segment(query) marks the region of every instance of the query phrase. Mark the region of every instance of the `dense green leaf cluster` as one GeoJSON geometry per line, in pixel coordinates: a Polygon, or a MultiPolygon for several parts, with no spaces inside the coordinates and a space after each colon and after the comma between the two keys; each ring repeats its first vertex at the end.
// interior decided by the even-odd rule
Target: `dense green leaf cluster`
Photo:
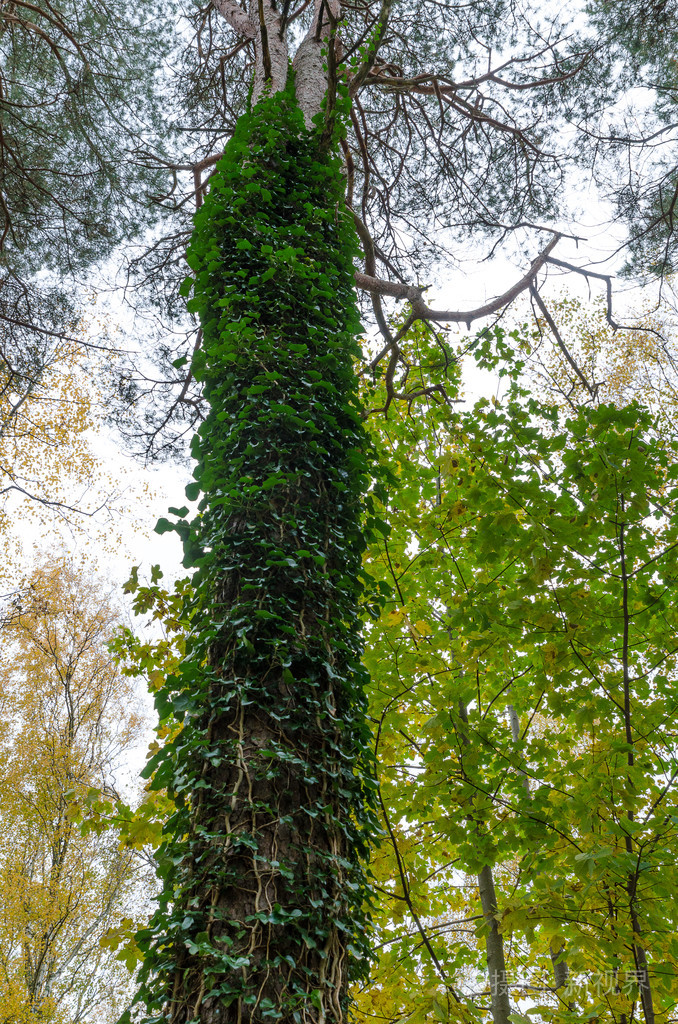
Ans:
{"type": "MultiPolygon", "coordinates": [[[[364,857],[371,828],[372,767],[364,703],[359,616],[363,592],[361,557],[366,544],[363,518],[369,470],[353,365],[359,324],[353,290],[354,235],[342,206],[339,161],[319,146],[319,132],[306,130],[292,88],[261,102],[239,125],[213,177],[208,198],[197,215],[188,260],[196,276],[186,281],[190,309],[200,315],[205,339],[195,365],[211,409],[192,446],[197,465],[187,498],[200,500],[195,518],[178,509],[187,565],[195,568],[191,632],[184,661],[155,696],[162,725],[178,720],[183,725],[147,765],[155,788],[165,788],[178,805],[158,854],[163,886],[158,912],[136,939],[145,954],[140,995],[152,1021],[188,1021],[211,1012],[209,1019],[311,1021],[324,1015],[341,1019],[349,981],[367,970],[364,857]]],[[[159,533],[173,527],[161,519],[159,533]]]]}
{"type": "MultiPolygon", "coordinates": [[[[369,553],[371,570],[393,584],[393,604],[372,630],[365,657],[371,676],[371,708],[378,725],[381,810],[390,835],[373,864],[383,894],[375,921],[382,951],[374,985],[361,1000],[359,1020],[405,1016],[410,1022],[487,1020],[493,977],[486,950],[487,923],[478,901],[479,876],[488,866],[494,873],[498,904],[495,916],[506,952],[505,983],[513,1003],[528,996],[532,1018],[564,1023],[575,1020],[672,1019],[678,975],[675,898],[678,836],[676,809],[676,581],[678,577],[678,498],[675,433],[660,432],[648,410],[638,403],[558,410],[526,390],[512,340],[499,330],[475,346],[483,366],[498,362],[511,383],[500,401],[479,400],[468,412],[435,400],[416,418],[394,412],[387,423],[374,422],[375,443],[400,480],[386,511],[392,533],[369,553]],[[552,960],[563,964],[559,982],[552,960]]],[[[408,338],[407,358],[421,358],[414,348],[421,338],[408,338]]]]}

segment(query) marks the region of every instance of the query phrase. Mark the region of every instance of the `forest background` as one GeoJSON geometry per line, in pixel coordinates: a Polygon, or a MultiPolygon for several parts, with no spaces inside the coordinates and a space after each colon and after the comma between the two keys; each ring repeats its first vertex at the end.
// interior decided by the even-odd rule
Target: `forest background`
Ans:
{"type": "MultiPolygon", "coordinates": [[[[165,589],[159,570],[135,568],[123,590],[151,631],[129,622],[124,603],[92,565],[92,539],[106,534],[108,577],[128,503],[141,518],[137,493],[124,494],[110,436],[146,461],[171,459],[169,498],[183,507],[175,482],[186,470],[187,443],[208,408],[193,372],[203,330],[185,311],[189,219],[208,194],[217,160],[248,105],[248,85],[276,94],[288,59],[264,38],[287,40],[299,83],[320,76],[338,111],[335,128],[328,100],[317,125],[341,156],[344,193],[361,247],[355,281],[364,296],[360,398],[380,472],[364,564],[372,582],[360,600],[377,783],[368,801],[377,838],[371,860],[371,960],[365,961],[364,909],[345,924],[336,962],[353,957],[353,1012],[363,1021],[674,1020],[678,998],[676,911],[675,581],[676,558],[673,292],[675,12],[671,5],[590,5],[586,11],[533,12],[518,6],[361,3],[336,11],[332,4],[262,6],[261,22],[224,0],[203,6],[18,2],[0,11],[2,56],[2,527],[6,572],[1,676],[0,1019],[9,1023],[114,1020],[129,1007],[140,962],[149,1014],[153,945],[145,930],[174,805],[161,783],[143,791],[130,772],[148,724],[140,683],[147,679],[161,717],[151,755],[179,736],[191,708],[163,691],[184,656],[195,601],[188,577],[165,589]],[[585,188],[619,243],[611,268],[653,284],[623,304],[577,221],[585,188]],[[480,261],[484,295],[437,311],[421,281],[440,281],[480,261]],[[548,286],[565,272],[602,295],[592,302],[548,286]],[[45,536],[44,548],[24,564],[18,536],[45,536]],[[500,247],[506,287],[495,286],[500,247]]],[[[348,982],[312,976],[303,1003],[243,1002],[254,1019],[325,1020],[327,1000],[339,1020],[348,982]]],[[[205,922],[181,911],[182,942],[196,976],[214,977],[215,954],[205,922]]],[[[199,986],[174,1004],[172,1020],[218,1020],[199,986]]],[[[302,275],[298,253],[283,244],[271,254],[270,281],[302,275]]],[[[272,908],[264,925],[285,935],[302,911],[272,908]]],[[[340,292],[314,278],[322,304],[332,309],[340,292]]],[[[231,265],[248,267],[248,241],[231,265]]],[[[329,219],[343,224],[337,197],[329,219]]],[[[148,504],[144,541],[156,517],[148,504]]],[[[316,102],[297,88],[300,107],[316,102]]],[[[177,525],[161,519],[162,538],[177,525]]]]}

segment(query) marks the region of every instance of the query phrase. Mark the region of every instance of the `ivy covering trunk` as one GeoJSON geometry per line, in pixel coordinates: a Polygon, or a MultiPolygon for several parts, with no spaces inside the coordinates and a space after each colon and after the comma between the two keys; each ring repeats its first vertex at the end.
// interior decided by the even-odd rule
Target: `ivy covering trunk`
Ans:
{"type": "Polygon", "coordinates": [[[209,195],[197,215],[188,257],[194,275],[189,308],[200,314],[205,342],[195,362],[211,409],[192,446],[197,465],[187,496],[202,499],[191,522],[178,509],[187,565],[196,567],[192,630],[186,660],[157,697],[161,719],[179,718],[183,727],[146,767],[155,788],[166,787],[178,805],[159,855],[164,886],[158,912],[137,940],[145,951],[140,998],[149,1010],[145,1020],[170,1022],[341,1021],[345,1014],[348,983],[367,970],[364,857],[371,828],[371,771],[359,626],[362,587],[363,517],[369,468],[353,365],[360,327],[353,288],[354,235],[343,207],[340,166],[315,129],[307,130],[290,81],[285,91],[264,99],[240,123],[212,179],[209,195]]]}

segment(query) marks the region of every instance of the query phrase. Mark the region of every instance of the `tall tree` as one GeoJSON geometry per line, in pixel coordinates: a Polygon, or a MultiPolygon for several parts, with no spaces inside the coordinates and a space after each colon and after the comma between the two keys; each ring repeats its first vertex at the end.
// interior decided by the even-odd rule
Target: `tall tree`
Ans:
{"type": "MultiPolygon", "coordinates": [[[[519,997],[531,999],[530,1016],[555,1022],[586,1013],[605,1021],[670,1019],[675,1010],[676,949],[665,914],[666,894],[673,886],[675,826],[670,810],[675,785],[674,718],[675,632],[669,595],[675,570],[675,428],[658,422],[639,402],[624,403],[618,377],[604,389],[621,401],[557,408],[532,397],[514,382],[496,404],[481,399],[470,411],[459,411],[435,391],[416,417],[393,414],[387,423],[374,422],[375,439],[400,480],[390,499],[391,535],[369,551],[371,568],[393,582],[393,606],[370,631],[371,710],[377,724],[381,811],[388,836],[375,865],[379,891],[378,970],[358,1002],[360,1019],[487,1019],[506,1021],[519,997]]],[[[422,333],[407,340],[416,390],[422,361],[433,374],[437,352],[422,333]]],[[[516,334],[512,377],[534,338],[516,334]]],[[[580,383],[564,359],[555,376],[560,388],[569,369],[570,391],[580,383]]]]}
{"type": "Polygon", "coordinates": [[[0,670],[0,705],[2,712],[0,794],[0,1019],[8,1024],[28,1024],[37,1020],[57,1024],[84,1024],[114,1020],[126,1004],[128,981],[120,964],[100,940],[131,906],[136,874],[131,850],[120,847],[115,831],[107,829],[83,831],[78,823],[78,804],[86,806],[90,797],[115,792],[116,776],[139,737],[142,722],[133,684],[115,665],[106,644],[117,628],[116,613],[98,582],[63,559],[46,560],[25,582],[3,625],[0,670]]]}
{"type": "Polygon", "coordinates": [[[160,910],[137,940],[144,953],[142,994],[155,1020],[342,1019],[350,977],[367,964],[364,935],[365,882],[359,864],[369,826],[363,798],[369,783],[369,756],[358,642],[362,492],[366,487],[365,441],[356,403],[352,360],[358,323],[352,300],[352,231],[342,210],[338,161],[318,133],[308,130],[291,87],[264,100],[238,126],[201,209],[188,259],[196,271],[193,304],[200,311],[205,333],[200,372],[212,410],[193,446],[198,463],[190,495],[203,494],[199,516],[190,524],[179,522],[189,565],[197,566],[187,656],[155,698],[162,716],[178,715],[184,726],[150,761],[155,786],[166,786],[178,806],[159,856],[164,884],[160,910]]]}
{"type": "MultiPolygon", "coordinates": [[[[186,496],[201,499],[195,518],[180,508],[174,527],[185,541],[186,564],[197,568],[186,659],[155,696],[163,725],[175,715],[183,725],[147,768],[178,804],[159,854],[164,887],[158,912],[137,940],[145,953],[140,996],[152,1021],[340,1021],[345,1016],[349,981],[366,969],[361,858],[371,830],[372,789],[359,653],[361,514],[368,481],[367,451],[351,362],[358,328],[352,284],[368,292],[384,344],[373,364],[386,360],[384,411],[397,399],[413,400],[400,341],[416,321],[425,322],[449,365],[455,357],[432,324],[469,322],[501,311],[549,262],[560,235],[543,220],[553,217],[567,155],[557,134],[546,148],[544,124],[557,125],[568,90],[605,63],[598,49],[561,32],[559,17],[532,26],[523,12],[478,2],[453,12],[434,3],[346,5],[320,0],[297,7],[262,0],[246,9],[231,0],[215,0],[195,17],[199,73],[206,82],[218,67],[223,111],[232,135],[224,149],[171,169],[192,172],[190,194],[199,208],[187,260],[194,274],[181,285],[200,321],[187,377],[187,353],[172,361],[181,403],[196,403],[195,381],[209,410],[192,449],[198,465],[186,496]],[[530,237],[530,264],[505,293],[475,309],[432,310],[417,279],[449,256],[444,228],[469,236],[480,230],[495,244],[517,231],[530,237]],[[399,329],[388,325],[383,298],[406,299],[410,309],[399,329]],[[363,246],[364,271],[354,273],[353,229],[363,246]]],[[[145,267],[176,277],[186,238],[185,223],[174,239],[154,245],[145,267]]],[[[226,134],[211,110],[207,127],[217,139],[226,134]]],[[[160,428],[174,411],[165,407],[153,413],[160,428]]],[[[486,878],[488,923],[496,899],[486,878]]]]}

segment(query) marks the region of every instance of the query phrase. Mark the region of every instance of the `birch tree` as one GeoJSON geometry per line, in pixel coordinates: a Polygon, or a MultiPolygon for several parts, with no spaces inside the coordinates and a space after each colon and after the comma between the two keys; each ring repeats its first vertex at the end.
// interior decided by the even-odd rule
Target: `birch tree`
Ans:
{"type": "Polygon", "coordinates": [[[121,847],[114,829],[83,830],[78,823],[78,804],[87,807],[89,797],[115,793],[115,775],[139,737],[142,722],[132,682],[116,667],[106,645],[116,629],[116,615],[99,584],[64,560],[46,560],[24,583],[2,629],[3,651],[0,667],[0,706],[2,710],[0,795],[0,1019],[10,1024],[26,1024],[38,1020],[56,1024],[81,1024],[114,1020],[126,1004],[128,976],[101,940],[132,904],[137,871],[131,850],[121,847]]]}

